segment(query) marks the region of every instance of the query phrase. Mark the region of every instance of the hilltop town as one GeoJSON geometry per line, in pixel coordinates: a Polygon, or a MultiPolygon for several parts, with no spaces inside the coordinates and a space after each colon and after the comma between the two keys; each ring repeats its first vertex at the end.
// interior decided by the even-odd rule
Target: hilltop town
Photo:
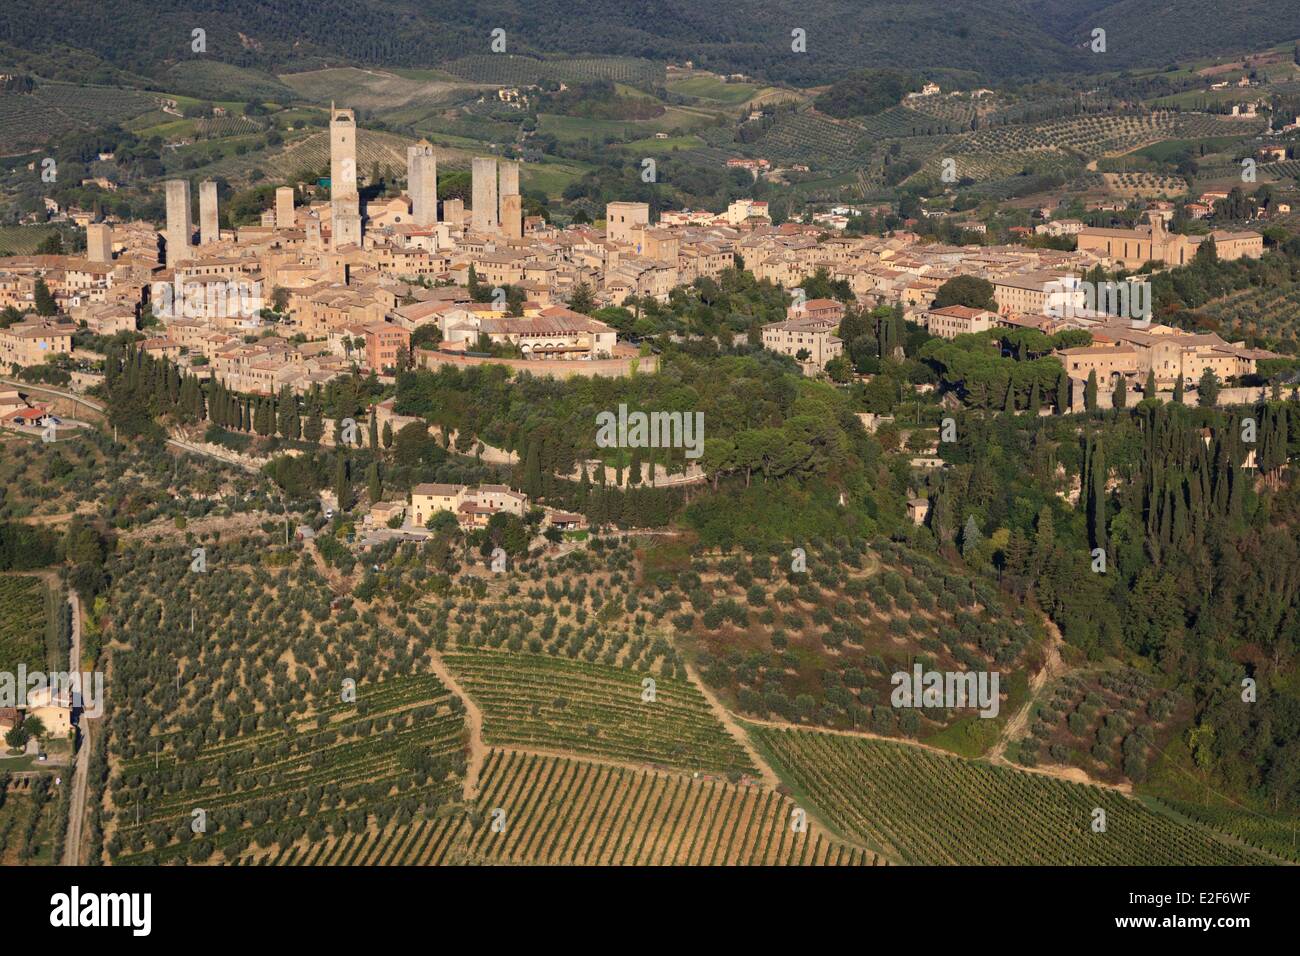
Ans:
{"type": "MultiPolygon", "coordinates": [[[[472,162],[472,201],[439,200],[437,151],[427,141],[408,147],[405,191],[363,207],[357,185],[356,122],[353,110],[331,108],[329,197],[300,199],[298,186],[280,185],[258,224],[221,230],[216,182],[198,183],[198,229],[193,222],[189,180],[166,181],[166,222],[86,222],[86,254],[19,256],[0,261],[0,308],[14,308],[21,318],[0,331],[0,362],[19,367],[39,365],[56,356],[78,357],[72,340],[79,327],[104,338],[148,327],[142,350],[246,395],[276,395],[286,386],[299,395],[357,367],[389,378],[405,368],[470,367],[492,361],[540,375],[626,375],[633,369],[654,371],[655,356],[591,314],[602,307],[669,298],[674,289],[721,276],[741,262],[756,280],[794,291],[814,274],[847,288],[859,308],[900,305],[906,318],[944,338],[998,327],[1093,330],[1093,344],[1068,350],[1067,369],[1079,393],[1090,372],[1107,380],[1123,374],[1139,385],[1154,367],[1160,385],[1171,389],[1177,376],[1194,383],[1208,366],[1223,380],[1252,374],[1267,351],[1158,325],[1133,332],[1123,316],[1109,316],[1085,299],[1081,277],[1093,270],[1131,269],[1153,260],[1177,267],[1192,261],[1201,242],[1212,241],[1222,261],[1261,257],[1264,237],[1252,230],[1217,230],[1204,237],[1168,233],[1168,213],[1153,207],[1147,224],[1128,229],[1073,226],[1076,250],[927,242],[903,228],[885,237],[839,235],[819,223],[772,225],[765,202],[738,199],[719,215],[667,210],[652,224],[647,202],[609,202],[603,227],[556,227],[523,212],[518,163],[480,156],[472,162]],[[931,308],[943,283],[963,275],[988,281],[994,292],[988,309],[931,308]],[[36,315],[37,283],[41,283],[62,317],[36,315]]],[[[836,334],[844,304],[798,296],[785,319],[757,330],[762,345],[797,360],[805,374],[819,375],[844,349],[836,334]]],[[[92,384],[93,373],[79,373],[80,384],[92,384]]]]}

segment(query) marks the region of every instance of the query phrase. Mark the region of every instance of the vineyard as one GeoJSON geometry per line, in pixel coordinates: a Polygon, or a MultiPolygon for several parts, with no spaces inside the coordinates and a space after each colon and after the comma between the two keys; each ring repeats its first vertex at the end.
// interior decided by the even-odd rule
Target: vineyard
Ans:
{"type": "Polygon", "coordinates": [[[0,673],[16,673],[19,664],[25,664],[29,670],[42,670],[46,662],[46,640],[48,595],[46,586],[39,577],[32,576],[0,576],[0,673]]]}
{"type": "Polygon", "coordinates": [[[11,255],[29,255],[34,253],[42,241],[58,231],[55,227],[36,225],[26,226],[0,226],[0,256],[11,255]]]}
{"type": "Polygon", "coordinates": [[[874,862],[870,853],[830,840],[813,825],[795,829],[795,804],[774,791],[675,774],[603,765],[570,758],[493,750],[488,754],[482,793],[475,809],[343,836],[250,852],[239,861],[246,865],[446,865],[450,864],[585,865],[859,865],[874,862]]]}
{"type": "Polygon", "coordinates": [[[110,702],[110,746],[117,759],[108,787],[112,810],[106,830],[109,858],[122,864],[237,857],[251,847],[362,831],[432,813],[458,794],[464,763],[464,708],[419,661],[432,639],[411,619],[390,630],[369,610],[361,616],[350,600],[338,601],[307,557],[291,569],[292,551],[273,561],[274,573],[263,566],[274,553],[265,539],[245,538],[233,543],[207,544],[205,573],[191,571],[189,548],[138,546],[126,549],[114,562],[115,593],[110,630],[131,644],[131,653],[114,657],[114,704],[110,702]],[[190,823],[197,808],[206,813],[206,831],[195,839],[190,823]]]}
{"type": "Polygon", "coordinates": [[[573,82],[587,80],[603,79],[639,87],[662,86],[667,81],[664,64],[644,59],[624,57],[585,57],[542,59],[514,55],[486,54],[467,56],[442,65],[444,71],[473,82],[515,86],[536,84],[545,79],[573,82]]]}
{"type": "Polygon", "coordinates": [[[227,116],[202,119],[195,122],[195,135],[205,138],[253,134],[262,131],[262,126],[253,120],[246,117],[227,116]]]}
{"type": "Polygon", "coordinates": [[[711,865],[838,864],[864,862],[865,853],[830,842],[810,826],[803,832],[793,832],[794,803],[770,790],[670,774],[599,766],[566,758],[527,756],[494,751],[489,761],[485,788],[479,803],[485,818],[469,837],[469,856],[490,862],[607,865],[711,865]],[[504,810],[501,832],[492,830],[493,811],[504,810]]]}
{"type": "Polygon", "coordinates": [[[804,731],[755,728],[751,731],[798,794],[805,795],[838,830],[905,862],[916,865],[1230,865],[1271,863],[1272,859],[1196,825],[1180,822],[1110,789],[1072,783],[1050,777],[972,761],[884,741],[804,731]]]}
{"type": "Polygon", "coordinates": [[[156,108],[159,100],[159,95],[132,90],[84,86],[53,82],[41,82],[29,93],[8,92],[0,93],[0,129],[5,133],[4,150],[11,153],[25,146],[36,146],[52,138],[76,129],[91,129],[122,122],[156,108]]]}
{"type": "Polygon", "coordinates": [[[788,165],[794,163],[807,163],[810,157],[815,157],[828,168],[839,168],[848,165],[865,136],[861,130],[851,124],[834,121],[814,112],[779,112],[772,125],[754,145],[755,151],[778,165],[788,165]]]}
{"type": "Polygon", "coordinates": [[[691,682],[661,675],[654,677],[654,701],[643,700],[645,676],[632,670],[521,653],[481,652],[447,652],[444,660],[484,712],[484,737],[491,743],[601,755],[627,761],[719,773],[738,774],[753,771],[745,752],[711,713],[707,702],[691,682]]]}

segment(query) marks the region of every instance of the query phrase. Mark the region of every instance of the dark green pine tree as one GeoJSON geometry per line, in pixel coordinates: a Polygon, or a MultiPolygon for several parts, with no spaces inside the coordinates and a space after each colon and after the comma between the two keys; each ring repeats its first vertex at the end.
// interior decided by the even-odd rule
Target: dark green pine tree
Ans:
{"type": "Polygon", "coordinates": [[[390,421],[385,421],[382,432],[382,442],[384,449],[391,449],[394,437],[390,421]]]}
{"type": "Polygon", "coordinates": [[[376,410],[373,405],[370,410],[368,431],[369,443],[369,447],[372,452],[378,453],[379,449],[379,436],[376,410]]]}
{"type": "Polygon", "coordinates": [[[1183,402],[1184,392],[1184,382],[1183,377],[1180,373],[1176,379],[1173,391],[1173,402],[1180,404],[1183,402]]]}
{"type": "Polygon", "coordinates": [[[1068,375],[1063,370],[1057,379],[1056,398],[1056,409],[1058,414],[1065,414],[1068,410],[1070,402],[1070,380],[1068,375]]]}
{"type": "Polygon", "coordinates": [[[1126,408],[1128,387],[1127,381],[1122,375],[1117,379],[1112,396],[1112,407],[1118,410],[1122,410],[1126,408]]]}
{"type": "Polygon", "coordinates": [[[1095,370],[1090,370],[1085,388],[1084,397],[1085,410],[1090,413],[1095,412],[1097,408],[1097,397],[1098,387],[1097,378],[1095,370]]]}
{"type": "Polygon", "coordinates": [[[380,501],[382,494],[382,482],[378,462],[372,462],[369,468],[367,487],[370,502],[372,506],[376,503],[380,501]]]}
{"type": "Polygon", "coordinates": [[[1144,400],[1156,399],[1157,395],[1157,390],[1154,370],[1149,370],[1144,388],[1144,392],[1143,396],[1144,400]]]}

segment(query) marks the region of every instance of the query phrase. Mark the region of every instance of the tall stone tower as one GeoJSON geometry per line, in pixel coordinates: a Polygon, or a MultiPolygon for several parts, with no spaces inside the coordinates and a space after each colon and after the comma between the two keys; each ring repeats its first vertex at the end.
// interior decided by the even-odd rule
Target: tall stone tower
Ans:
{"type": "Polygon", "coordinates": [[[87,258],[93,262],[108,263],[112,261],[112,251],[111,226],[106,223],[88,223],[86,229],[87,258]]]}
{"type": "Polygon", "coordinates": [[[475,157],[472,162],[472,194],[471,227],[475,232],[484,232],[495,231],[499,225],[498,208],[497,160],[493,157],[475,157]]]}
{"type": "Polygon", "coordinates": [[[219,226],[217,184],[211,180],[203,180],[199,186],[200,245],[205,245],[219,241],[219,226]]]}
{"type": "Polygon", "coordinates": [[[362,229],[357,182],[356,153],[356,126],[354,112],[349,109],[336,109],[332,102],[330,126],[332,238],[334,249],[349,244],[362,245],[362,229]]]}
{"type": "Polygon", "coordinates": [[[295,197],[294,186],[282,186],[277,188],[275,193],[276,229],[292,229],[296,226],[295,205],[295,197]]]}
{"type": "Polygon", "coordinates": [[[432,145],[425,140],[408,148],[408,193],[412,202],[412,218],[415,225],[427,226],[437,223],[437,165],[432,145]]]}
{"type": "Polygon", "coordinates": [[[504,235],[510,238],[521,239],[523,235],[523,221],[522,198],[518,193],[510,195],[502,195],[501,200],[501,229],[504,235]]]}
{"type": "Polygon", "coordinates": [[[505,223],[505,201],[507,197],[521,195],[519,186],[520,174],[519,163],[511,161],[505,161],[500,164],[499,171],[499,196],[500,222],[505,223]]]}
{"type": "Polygon", "coordinates": [[[192,235],[190,188],[189,180],[169,180],[165,182],[166,200],[166,265],[171,268],[192,257],[190,244],[192,235]]]}

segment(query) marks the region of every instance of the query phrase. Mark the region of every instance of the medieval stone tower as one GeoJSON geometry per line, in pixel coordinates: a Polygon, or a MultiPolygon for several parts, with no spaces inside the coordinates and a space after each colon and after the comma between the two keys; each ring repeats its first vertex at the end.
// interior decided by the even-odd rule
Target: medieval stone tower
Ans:
{"type": "Polygon", "coordinates": [[[496,157],[473,157],[472,162],[471,197],[472,201],[471,218],[471,226],[474,231],[480,233],[494,231],[498,228],[498,165],[496,157]]]}
{"type": "Polygon", "coordinates": [[[362,241],[362,229],[357,182],[356,149],[356,125],[354,113],[349,109],[336,109],[332,102],[330,125],[332,243],[334,249],[349,244],[360,246],[362,241]]]}
{"type": "Polygon", "coordinates": [[[188,180],[168,180],[165,184],[166,206],[166,263],[168,267],[173,268],[182,262],[192,258],[191,246],[192,232],[190,185],[188,180]]]}
{"type": "Polygon", "coordinates": [[[429,226],[437,222],[437,165],[432,145],[424,139],[417,144],[408,148],[408,191],[412,204],[412,220],[416,225],[429,226]]]}

